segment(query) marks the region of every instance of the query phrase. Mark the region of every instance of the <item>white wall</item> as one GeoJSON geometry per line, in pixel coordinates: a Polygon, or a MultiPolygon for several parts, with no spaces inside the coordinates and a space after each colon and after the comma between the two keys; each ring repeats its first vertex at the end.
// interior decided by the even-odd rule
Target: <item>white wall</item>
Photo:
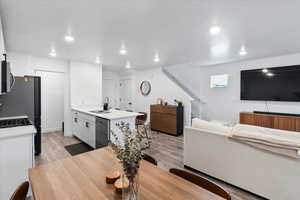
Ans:
{"type": "Polygon", "coordinates": [[[0,19],[0,51],[1,57],[2,55],[5,51],[4,37],[2,24],[1,20],[1,16],[0,19]]]}
{"type": "Polygon", "coordinates": [[[170,105],[174,105],[174,99],[182,101],[185,107],[185,124],[190,124],[191,108],[191,98],[180,88],[174,83],[163,73],[161,68],[154,68],[156,69],[134,70],[129,70],[118,72],[107,71],[103,71],[103,79],[114,79],[119,87],[115,91],[115,95],[119,97],[120,95],[119,84],[120,80],[127,79],[132,79],[132,96],[133,110],[136,112],[147,112],[149,117],[150,109],[150,104],[156,104],[157,98],[163,98],[163,100],[168,102],[170,105]],[[145,80],[149,81],[151,84],[151,93],[147,96],[143,96],[140,92],[140,83],[145,80]]]}
{"type": "Polygon", "coordinates": [[[191,104],[191,98],[180,88],[174,83],[163,73],[161,68],[154,68],[156,69],[140,70],[136,70],[135,75],[135,95],[134,99],[135,99],[134,103],[136,111],[142,111],[140,112],[146,111],[148,114],[150,111],[150,104],[156,104],[157,98],[161,98],[165,101],[167,101],[170,105],[174,105],[174,99],[182,101],[185,108],[185,112],[184,116],[185,120],[185,124],[190,124],[191,104]],[[143,96],[140,92],[140,86],[141,82],[145,80],[151,82],[151,93],[147,96],[143,96]]]}
{"type": "Polygon", "coordinates": [[[52,71],[64,73],[65,77],[64,84],[64,113],[65,131],[65,135],[72,135],[71,124],[70,100],[70,95],[69,64],[67,61],[56,59],[52,59],[34,56],[22,53],[8,52],[8,61],[11,62],[12,73],[16,76],[35,75],[36,70],[47,71],[52,71]]]}
{"type": "MultiPolygon", "coordinates": [[[[262,111],[266,111],[266,102],[262,101],[240,101],[240,70],[253,69],[284,66],[291,65],[300,65],[300,54],[294,54],[290,55],[253,60],[234,63],[203,67],[201,66],[192,66],[169,68],[176,77],[184,84],[196,92],[204,103],[202,106],[202,118],[210,120],[220,120],[234,122],[238,122],[239,118],[239,112],[244,111],[252,111],[257,110],[262,111]],[[229,74],[229,84],[227,88],[210,88],[210,76],[217,74],[229,74]]],[[[300,113],[300,103],[294,102],[274,102],[268,101],[269,112],[300,113]]]]}
{"type": "Polygon", "coordinates": [[[71,85],[70,83],[71,89],[71,105],[77,106],[80,105],[98,106],[102,105],[102,65],[90,64],[81,62],[77,62],[71,61],[70,64],[70,75],[71,85]]]}
{"type": "Polygon", "coordinates": [[[120,94],[120,90],[119,92],[120,86],[119,88],[120,81],[120,77],[119,73],[111,71],[107,71],[107,70],[102,72],[103,90],[103,95],[102,97],[104,102],[105,95],[106,97],[108,93],[108,95],[113,97],[112,98],[110,101],[110,105],[108,106],[111,106],[115,108],[120,106],[120,100],[119,102],[120,94]],[[106,83],[112,83],[112,86],[108,87],[105,86],[106,83]],[[113,91],[106,91],[107,89],[111,89],[109,88],[113,88],[113,91]]]}

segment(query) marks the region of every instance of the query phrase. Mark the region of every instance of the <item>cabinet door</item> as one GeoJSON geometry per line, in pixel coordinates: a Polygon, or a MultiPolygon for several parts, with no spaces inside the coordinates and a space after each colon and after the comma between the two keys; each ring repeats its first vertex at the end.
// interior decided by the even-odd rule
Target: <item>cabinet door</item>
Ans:
{"type": "Polygon", "coordinates": [[[89,142],[89,130],[90,122],[86,120],[82,120],[83,123],[82,124],[81,139],[82,141],[88,144],[89,142]]]}
{"type": "Polygon", "coordinates": [[[273,128],[274,126],[274,117],[271,115],[255,114],[254,117],[254,121],[256,126],[259,126],[269,128],[273,128]]]}
{"type": "Polygon", "coordinates": [[[79,121],[77,116],[73,116],[73,124],[72,128],[73,134],[74,135],[79,138],[80,138],[79,135],[79,121]]]}
{"type": "Polygon", "coordinates": [[[254,115],[253,113],[249,113],[243,112],[245,113],[240,113],[240,123],[242,124],[255,125],[254,115]]]}
{"type": "Polygon", "coordinates": [[[277,116],[273,118],[275,119],[274,122],[274,128],[284,130],[292,131],[296,131],[296,119],[295,117],[283,116],[277,116]]]}
{"type": "Polygon", "coordinates": [[[89,125],[88,129],[88,133],[89,139],[88,137],[89,142],[88,143],[91,147],[96,148],[96,135],[95,126],[95,122],[90,122],[89,125]]]}

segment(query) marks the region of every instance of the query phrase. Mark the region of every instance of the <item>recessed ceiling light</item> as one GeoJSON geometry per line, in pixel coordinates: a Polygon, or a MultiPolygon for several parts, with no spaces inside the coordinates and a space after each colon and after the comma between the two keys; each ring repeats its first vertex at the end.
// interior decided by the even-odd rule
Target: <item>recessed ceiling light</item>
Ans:
{"type": "Polygon", "coordinates": [[[267,73],[266,75],[271,77],[275,75],[272,73],[267,73]]]}
{"type": "Polygon", "coordinates": [[[70,43],[75,41],[75,38],[71,35],[67,35],[64,37],[65,41],[70,43]]]}
{"type": "Polygon", "coordinates": [[[159,55],[157,54],[155,54],[154,58],[154,62],[158,63],[160,60],[159,55]]]}
{"type": "Polygon", "coordinates": [[[56,53],[55,49],[52,49],[50,53],[48,54],[52,57],[56,57],[56,53]]]}
{"type": "Polygon", "coordinates": [[[216,26],[212,26],[210,29],[210,34],[212,35],[216,35],[220,33],[221,31],[221,27],[214,25],[216,26]]]}
{"type": "Polygon", "coordinates": [[[126,68],[129,69],[131,68],[131,65],[129,61],[127,61],[126,64],[126,68]]]}
{"type": "Polygon", "coordinates": [[[268,71],[268,69],[263,69],[262,71],[263,73],[267,73],[268,71]]]}
{"type": "Polygon", "coordinates": [[[248,53],[243,45],[240,50],[239,55],[243,56],[248,54],[248,53]]]}
{"type": "Polygon", "coordinates": [[[98,57],[96,57],[95,62],[96,64],[100,64],[101,62],[100,58],[98,57]]]}
{"type": "Polygon", "coordinates": [[[128,52],[127,51],[124,44],[122,44],[120,51],[121,56],[122,55],[124,55],[128,52]]]}

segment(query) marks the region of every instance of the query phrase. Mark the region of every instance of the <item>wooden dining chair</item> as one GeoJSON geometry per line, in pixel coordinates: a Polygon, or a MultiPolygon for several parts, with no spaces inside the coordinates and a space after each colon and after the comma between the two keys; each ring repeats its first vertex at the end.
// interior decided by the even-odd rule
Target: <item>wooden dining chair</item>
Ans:
{"type": "Polygon", "coordinates": [[[26,199],[29,187],[29,182],[27,181],[25,182],[23,182],[15,191],[11,197],[10,200],[24,200],[26,199]]]}
{"type": "Polygon", "coordinates": [[[140,112],[138,113],[143,114],[136,117],[136,122],[135,123],[136,127],[141,126],[139,125],[144,125],[147,120],[147,113],[145,112],[140,112]]]}
{"type": "Polygon", "coordinates": [[[231,197],[228,192],[227,192],[222,188],[216,184],[204,178],[191,173],[184,170],[172,168],[168,171],[170,171],[170,173],[174,174],[195,184],[217,195],[222,197],[227,200],[231,200],[231,197]]]}
{"type": "Polygon", "coordinates": [[[157,163],[156,159],[151,156],[147,154],[144,154],[143,156],[143,160],[150,162],[152,164],[156,165],[157,167],[157,163]]]}

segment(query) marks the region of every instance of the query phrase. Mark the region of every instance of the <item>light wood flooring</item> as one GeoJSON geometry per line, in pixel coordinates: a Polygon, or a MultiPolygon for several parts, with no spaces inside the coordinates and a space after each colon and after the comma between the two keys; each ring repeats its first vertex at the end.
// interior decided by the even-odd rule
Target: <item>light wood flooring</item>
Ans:
{"type": "MultiPolygon", "coordinates": [[[[155,158],[158,162],[158,166],[164,169],[168,170],[171,168],[183,168],[183,137],[175,137],[160,133],[161,134],[153,133],[153,141],[151,147],[147,153],[155,158]]],[[[73,137],[64,137],[61,132],[54,132],[52,133],[44,133],[42,136],[42,152],[41,156],[36,157],[36,165],[46,164],[46,163],[72,156],[65,150],[64,146],[67,145],[79,143],[80,141],[73,137]]],[[[221,181],[219,181],[200,173],[196,173],[207,178],[219,184],[225,188],[231,195],[233,200],[261,200],[263,199],[240,189],[225,183],[221,181]]]]}

